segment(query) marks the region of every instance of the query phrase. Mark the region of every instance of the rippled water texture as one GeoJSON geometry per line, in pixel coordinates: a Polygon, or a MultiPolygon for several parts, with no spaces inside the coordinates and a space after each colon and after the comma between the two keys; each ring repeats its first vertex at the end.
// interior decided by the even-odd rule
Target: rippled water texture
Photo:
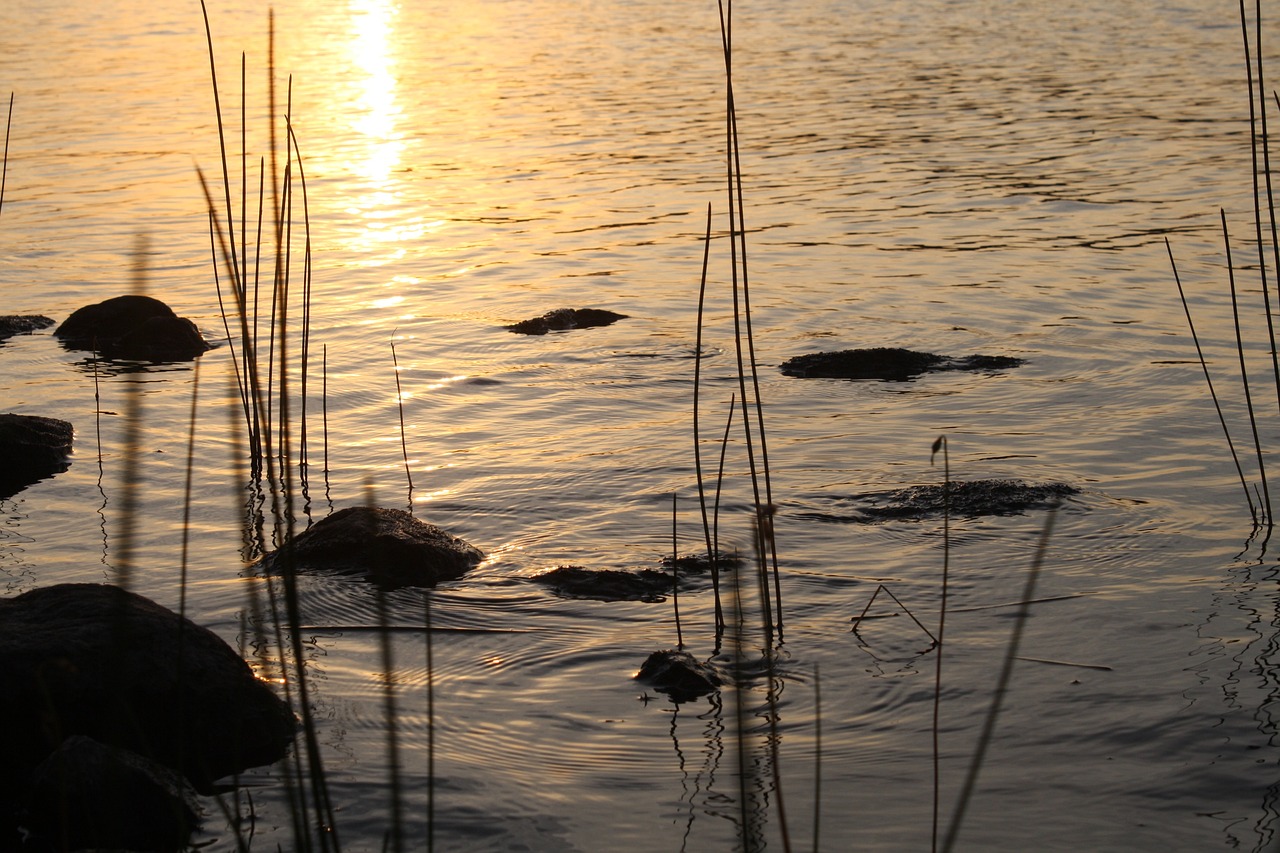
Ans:
{"type": "MultiPolygon", "coordinates": [[[[945,434],[953,476],[1067,484],[1004,707],[957,846],[965,850],[1264,850],[1274,843],[1277,786],[1274,556],[1257,540],[1187,333],[1163,240],[1169,236],[1214,369],[1229,377],[1234,358],[1218,208],[1241,239],[1250,231],[1248,106],[1235,5],[1116,2],[901,3],[759,0],[735,3],[733,32],[754,332],[768,435],[785,616],[776,779],[760,682],[677,706],[631,678],[649,652],[675,645],[671,602],[607,602],[561,597],[527,578],[555,565],[650,569],[671,549],[671,494],[679,493],[681,551],[699,548],[691,418],[697,297],[706,206],[714,208],[702,390],[704,456],[712,465],[736,381],[724,177],[724,74],[715,4],[525,0],[473,2],[277,2],[277,100],[289,112],[302,154],[314,261],[307,416],[311,519],[374,494],[475,543],[490,557],[466,577],[431,592],[435,702],[435,839],[447,850],[729,850],[737,844],[745,797],[753,836],[779,850],[782,798],[795,844],[810,845],[819,772],[822,849],[925,850],[933,809],[932,704],[936,658],[925,635],[881,594],[856,635],[849,628],[882,583],[933,630],[938,622],[944,549],[941,518],[858,521],[875,495],[942,480],[930,446],[945,434]],[[1016,369],[935,373],[897,382],[789,378],[777,366],[795,355],[861,346],[1023,358],[1016,369]],[[607,327],[523,337],[502,327],[562,307],[610,309],[628,317],[607,327]],[[414,492],[407,491],[398,398],[414,492]]],[[[218,132],[199,7],[184,1],[0,4],[0,88],[16,92],[0,238],[0,312],[66,316],[79,306],[131,291],[141,256],[149,289],[214,337],[223,334],[198,167],[219,180],[218,132]]],[[[0,410],[65,418],[77,426],[77,454],[70,470],[1,503],[0,577],[11,594],[54,582],[112,580],[119,561],[126,389],[137,389],[143,409],[135,589],[176,605],[193,365],[96,370],[45,331],[0,343],[0,410]]],[[[380,850],[391,811],[383,671],[373,588],[355,579],[312,577],[302,587],[314,700],[345,849],[380,850]]],[[[940,734],[942,822],[950,817],[989,705],[1046,510],[952,519],[940,734]]],[[[225,345],[201,357],[187,586],[194,617],[234,643],[250,641],[241,620],[255,575],[241,563],[242,474],[227,401],[233,354],[225,345]]],[[[254,2],[210,4],[236,209],[241,208],[240,65],[246,52],[248,230],[267,153],[266,13],[254,2]]],[[[423,848],[428,787],[422,593],[403,589],[390,596],[397,726],[410,845],[423,848]]],[[[720,536],[728,547],[749,550],[751,495],[738,431],[728,454],[720,536]]],[[[253,774],[257,850],[291,847],[278,767],[253,774]]],[[[706,581],[680,596],[686,646],[701,659],[714,654],[706,581]]],[[[199,840],[214,852],[236,847],[213,807],[199,840]]],[[[1257,275],[1247,272],[1245,336],[1260,341],[1257,275]]],[[[1244,408],[1224,377],[1226,417],[1240,425],[1244,408]]],[[[1277,423],[1267,402],[1261,440],[1274,446],[1277,423]]],[[[1257,265],[1241,242],[1236,265],[1257,265]]]]}

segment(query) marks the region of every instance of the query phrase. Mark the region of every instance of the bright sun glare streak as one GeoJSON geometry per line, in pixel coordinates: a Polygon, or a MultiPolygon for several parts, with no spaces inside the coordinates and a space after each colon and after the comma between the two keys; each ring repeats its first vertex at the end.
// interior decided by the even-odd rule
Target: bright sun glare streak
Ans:
{"type": "Polygon", "coordinates": [[[397,125],[402,112],[397,99],[396,63],[392,53],[390,38],[398,11],[390,0],[353,0],[353,37],[349,47],[355,67],[365,75],[359,82],[359,104],[362,109],[354,115],[353,128],[366,139],[366,158],[351,165],[362,175],[385,192],[391,174],[400,162],[403,144],[397,125]]]}
{"type": "Polygon", "coordinates": [[[360,143],[360,154],[350,164],[353,171],[368,182],[348,212],[360,217],[364,225],[355,246],[369,255],[366,263],[372,267],[383,264],[404,255],[404,244],[421,238],[441,223],[406,219],[401,206],[398,174],[405,169],[402,160],[405,147],[402,108],[399,101],[399,74],[393,42],[399,9],[395,0],[351,0],[351,37],[348,47],[357,76],[357,105],[352,112],[351,127],[360,143]]]}

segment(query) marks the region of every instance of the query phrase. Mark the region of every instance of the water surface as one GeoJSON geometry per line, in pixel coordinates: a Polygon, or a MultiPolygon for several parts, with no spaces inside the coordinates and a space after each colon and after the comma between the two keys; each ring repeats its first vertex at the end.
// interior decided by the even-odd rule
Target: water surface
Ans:
{"type": "MultiPolygon", "coordinates": [[[[881,583],[936,626],[944,555],[941,520],[856,524],[858,495],[941,480],[931,443],[946,434],[953,475],[1067,483],[1080,490],[1058,513],[1024,642],[1012,686],[958,846],[975,850],[1267,849],[1275,835],[1274,566],[1252,530],[1178,303],[1163,239],[1170,237],[1215,369],[1229,371],[1233,356],[1218,208],[1242,237],[1250,227],[1247,107],[1235,6],[1097,2],[969,4],[757,0],[734,5],[735,66],[756,348],[769,442],[786,615],[778,761],[792,840],[811,839],[821,686],[821,838],[824,849],[924,849],[932,810],[931,733],[935,654],[906,617],[849,625],[881,583]],[[803,352],[873,346],[1017,356],[1025,366],[995,373],[942,373],[898,383],[790,379],[776,365],[803,352]]],[[[743,689],[747,733],[738,737],[734,692],[677,706],[631,679],[645,655],[676,642],[671,604],[558,599],[526,578],[555,565],[649,569],[671,548],[671,493],[681,496],[681,550],[699,548],[691,420],[696,304],[706,206],[714,208],[704,364],[704,452],[713,459],[735,380],[724,177],[724,77],[716,9],[653,2],[289,3],[276,4],[277,101],[288,108],[303,157],[313,249],[312,359],[325,349],[328,482],[315,360],[308,389],[311,519],[375,494],[478,544],[491,558],[469,576],[430,593],[440,626],[503,630],[436,635],[436,840],[461,850],[732,849],[744,793],[761,815],[750,831],[781,848],[763,690],[743,689]],[[523,338],[502,326],[558,307],[601,307],[629,315],[610,327],[523,338]],[[407,491],[398,399],[415,490],[407,491]],[[738,786],[740,741],[749,784],[738,786]]],[[[183,2],[60,2],[0,8],[0,71],[16,97],[0,238],[1,312],[65,316],[79,306],[130,291],[140,253],[149,289],[215,337],[223,334],[198,167],[221,175],[216,116],[199,9],[183,2]]],[[[84,354],[65,351],[47,331],[0,345],[4,409],[72,420],[79,444],[71,469],[4,502],[0,568],[10,595],[44,584],[116,577],[126,389],[139,390],[144,412],[138,591],[175,606],[193,365],[98,371],[84,354]]],[[[382,671],[376,635],[349,628],[377,621],[372,588],[349,579],[310,578],[304,587],[311,669],[344,848],[379,850],[390,814],[382,671]]],[[[942,815],[949,816],[988,707],[1045,512],[953,520],[942,720],[942,815]]],[[[201,358],[188,584],[195,618],[237,643],[252,573],[241,561],[242,478],[225,402],[232,350],[225,345],[201,358]]],[[[249,208],[267,152],[266,14],[255,4],[221,3],[209,9],[239,208],[240,52],[245,51],[249,208]]],[[[395,634],[395,677],[409,835],[419,847],[426,824],[426,662],[421,634],[395,634]]],[[[721,537],[748,550],[750,494],[740,436],[730,448],[721,537]]],[[[291,846],[276,767],[255,773],[256,847],[291,846]]],[[[714,653],[707,593],[681,598],[686,644],[701,658],[714,653]]],[[[402,589],[390,601],[396,625],[421,624],[421,593],[402,589]]],[[[199,838],[213,851],[235,847],[214,811],[199,838]]],[[[1243,408],[1232,390],[1226,414],[1239,424],[1243,408]]]]}

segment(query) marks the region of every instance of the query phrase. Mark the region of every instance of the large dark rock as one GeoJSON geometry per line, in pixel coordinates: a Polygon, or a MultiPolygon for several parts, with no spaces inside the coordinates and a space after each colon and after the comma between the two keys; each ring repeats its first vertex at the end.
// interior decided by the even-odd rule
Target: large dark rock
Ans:
{"type": "Polygon", "coordinates": [[[268,568],[280,571],[284,560],[292,560],[296,569],[326,570],[347,574],[361,574],[386,587],[415,586],[434,586],[437,582],[459,578],[485,558],[483,552],[466,542],[401,510],[362,506],[342,509],[317,523],[296,537],[293,543],[269,556],[266,561],[268,568]]]}
{"type": "Polygon", "coordinates": [[[607,326],[628,316],[607,310],[590,308],[580,309],[561,308],[551,311],[539,317],[525,320],[505,327],[509,331],[529,335],[544,335],[551,331],[560,331],[581,328],[607,326]]]}
{"type": "Polygon", "coordinates": [[[176,851],[184,849],[199,816],[195,793],[181,773],[118,747],[109,747],[83,735],[72,735],[36,768],[24,793],[22,825],[31,835],[29,841],[44,844],[49,849],[84,850],[176,851]]]}
{"type": "Polygon", "coordinates": [[[675,702],[686,702],[716,691],[723,681],[719,674],[711,665],[699,661],[687,652],[676,650],[664,650],[651,653],[634,678],[649,684],[659,691],[665,693],[675,702]]]}
{"type": "Polygon", "coordinates": [[[656,602],[664,600],[666,595],[672,593],[673,581],[672,576],[664,572],[653,570],[642,570],[638,572],[615,570],[592,570],[577,566],[561,566],[531,577],[534,582],[547,586],[556,594],[565,598],[607,601],[635,601],[656,602]]]}
{"type": "Polygon", "coordinates": [[[55,320],[41,315],[0,315],[0,342],[15,335],[27,334],[54,325],[55,320]]]}
{"type": "Polygon", "coordinates": [[[973,355],[957,358],[899,348],[879,347],[807,354],[790,358],[780,366],[784,374],[799,377],[810,377],[904,381],[927,372],[961,370],[995,370],[1015,367],[1024,363],[1022,359],[1004,356],[973,355]]]}
{"type": "Polygon", "coordinates": [[[0,498],[10,497],[33,483],[66,470],[70,463],[69,459],[72,449],[74,430],[70,423],[52,418],[6,413],[0,415],[0,498]]]}
{"type": "Polygon", "coordinates": [[[95,351],[105,358],[159,361],[182,361],[194,359],[212,347],[190,319],[178,317],[169,306],[157,299],[139,295],[125,295],[78,309],[53,332],[68,348],[95,351]]]}
{"type": "Polygon", "coordinates": [[[877,521],[896,519],[919,519],[939,516],[949,510],[953,516],[1014,515],[1032,509],[1048,507],[1068,496],[1078,493],[1078,489],[1065,483],[1035,484],[1016,479],[981,479],[969,481],[952,481],[945,490],[942,484],[920,485],[863,496],[861,500],[866,503],[853,520],[877,521]]]}
{"type": "Polygon", "coordinates": [[[212,632],[143,597],[106,584],[64,584],[36,589],[14,598],[0,599],[0,729],[6,734],[0,752],[0,787],[21,786],[32,770],[70,735],[85,735],[107,745],[118,746],[182,772],[202,790],[223,776],[278,760],[287,752],[297,725],[289,706],[255,675],[238,653],[212,632]]]}

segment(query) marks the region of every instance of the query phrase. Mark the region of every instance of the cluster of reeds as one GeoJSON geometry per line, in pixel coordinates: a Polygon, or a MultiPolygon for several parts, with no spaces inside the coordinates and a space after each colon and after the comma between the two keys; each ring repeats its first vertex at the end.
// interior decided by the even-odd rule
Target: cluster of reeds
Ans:
{"type": "MultiPolygon", "coordinates": [[[[342,845],[309,684],[304,624],[296,569],[288,546],[311,511],[309,379],[315,364],[311,339],[312,249],[303,160],[291,114],[291,86],[286,91],[283,113],[277,105],[274,14],[268,17],[267,81],[269,128],[268,154],[258,158],[256,182],[248,163],[247,71],[241,54],[239,175],[232,169],[209,11],[202,2],[220,149],[220,193],[201,171],[199,177],[207,204],[214,273],[234,370],[228,409],[233,434],[245,436],[233,454],[246,484],[243,538],[245,563],[254,564],[271,552],[270,571],[263,571],[262,584],[250,583],[246,632],[252,636],[262,669],[280,681],[300,721],[300,737],[284,767],[294,851],[339,851],[342,845]]],[[[424,592],[421,623],[394,626],[385,589],[375,586],[375,601],[384,686],[383,707],[390,795],[384,850],[434,849],[434,703],[430,600],[424,592]],[[410,840],[404,833],[396,669],[392,654],[391,633],[405,629],[422,632],[426,659],[427,746],[426,837],[410,840]]],[[[240,849],[248,851],[253,834],[252,800],[247,813],[238,797],[224,807],[240,849]]],[[[320,347],[324,492],[330,494],[327,401],[328,348],[320,347]]],[[[393,344],[390,352],[399,400],[398,364],[393,344]]],[[[404,448],[412,509],[412,480],[404,448]]],[[[371,486],[363,498],[373,505],[371,486]]]]}
{"type": "MultiPolygon", "coordinates": [[[[755,774],[748,753],[748,713],[765,717],[770,789],[783,849],[791,850],[781,773],[778,697],[781,686],[776,660],[783,641],[784,620],[775,521],[775,506],[753,328],[741,151],[734,89],[732,0],[718,0],[724,78],[725,182],[729,256],[728,286],[731,301],[737,390],[729,399],[723,430],[717,430],[719,451],[713,489],[709,488],[703,462],[702,391],[705,310],[713,232],[713,207],[708,204],[697,306],[692,412],[693,448],[699,512],[714,596],[713,656],[722,655],[727,632],[732,686],[734,743],[738,767],[739,843],[746,852],[764,847],[765,804],[749,792],[755,774]],[[720,509],[730,440],[736,419],[751,487],[751,565],[756,607],[744,605],[744,580],[738,571],[727,572],[720,537],[720,509]],[[764,708],[748,709],[748,698],[757,679],[765,682],[764,708]]],[[[679,617],[678,579],[672,579],[678,648],[684,649],[684,634],[679,617]]],[[[680,567],[675,528],[676,508],[673,501],[673,575],[680,567]]],[[[815,804],[814,844],[817,840],[817,813],[815,804]]]]}
{"type": "Polygon", "coordinates": [[[1248,451],[1242,448],[1223,409],[1223,401],[1212,377],[1169,239],[1165,241],[1173,273],[1202,371],[1230,452],[1256,532],[1265,530],[1267,537],[1276,524],[1266,469],[1265,429],[1259,426],[1259,408],[1255,407],[1255,382],[1273,385],[1277,403],[1280,407],[1280,358],[1278,354],[1273,299],[1280,308],[1280,235],[1270,154],[1268,118],[1271,103],[1280,109],[1280,95],[1265,88],[1261,0],[1255,0],[1252,34],[1245,0],[1238,1],[1249,102],[1250,147],[1252,168],[1253,232],[1251,243],[1255,251],[1262,315],[1265,322],[1265,340],[1247,341],[1242,314],[1247,321],[1251,315],[1240,297],[1225,208],[1219,211],[1233,324],[1237,377],[1247,419],[1248,451]],[[1260,369],[1250,363],[1261,359],[1266,362],[1260,369]]]}
{"type": "MultiPolygon", "coordinates": [[[[307,401],[311,361],[311,241],[303,162],[291,116],[291,91],[287,89],[283,114],[277,104],[273,14],[268,20],[268,154],[258,158],[255,181],[248,159],[247,71],[241,54],[239,170],[232,170],[211,24],[202,2],[221,158],[220,181],[213,184],[201,170],[198,177],[206,200],[215,281],[234,371],[229,407],[233,435],[242,435],[233,462],[246,483],[243,511],[243,557],[248,566],[275,550],[275,558],[263,584],[249,582],[248,630],[262,669],[280,682],[301,723],[300,737],[284,767],[295,849],[301,851],[342,849],[313,709],[297,577],[288,546],[295,536],[300,505],[309,512],[307,401]]],[[[247,851],[253,832],[252,808],[247,816],[238,797],[226,809],[240,848],[247,851]]]]}

